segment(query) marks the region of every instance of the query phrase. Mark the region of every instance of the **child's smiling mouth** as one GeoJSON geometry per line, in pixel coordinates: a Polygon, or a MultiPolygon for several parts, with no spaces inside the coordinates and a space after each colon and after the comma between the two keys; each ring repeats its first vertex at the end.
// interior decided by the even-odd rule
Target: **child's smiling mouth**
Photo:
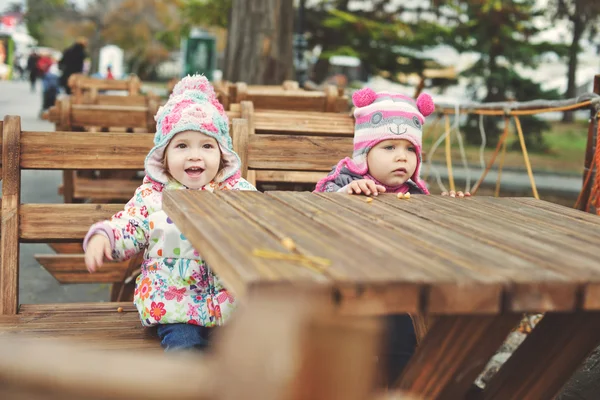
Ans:
{"type": "Polygon", "coordinates": [[[193,178],[197,178],[201,176],[204,171],[204,169],[200,167],[190,167],[184,170],[189,177],[193,178]]]}

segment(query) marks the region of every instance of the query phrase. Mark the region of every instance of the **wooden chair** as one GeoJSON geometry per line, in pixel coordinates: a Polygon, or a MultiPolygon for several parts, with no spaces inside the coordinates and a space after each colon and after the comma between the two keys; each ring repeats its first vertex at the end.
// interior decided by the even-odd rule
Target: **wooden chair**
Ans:
{"type": "MultiPolygon", "coordinates": [[[[9,140],[7,135],[12,135],[13,146],[17,149],[21,146],[21,155],[14,165],[3,159],[3,194],[7,192],[7,186],[16,192],[20,189],[20,169],[39,169],[70,170],[84,168],[91,168],[105,170],[114,168],[129,171],[142,170],[145,157],[152,145],[153,134],[101,133],[90,134],[85,132],[29,132],[21,134],[19,117],[6,117],[9,122],[4,124],[3,139],[9,140]],[[118,162],[113,162],[114,155],[119,155],[122,159],[118,162]],[[13,169],[10,179],[6,179],[9,167],[13,169]],[[40,159],[39,155],[44,153],[45,157],[40,159]],[[27,144],[27,138],[32,141],[27,144]]],[[[124,283],[140,265],[141,260],[137,258],[124,262],[108,264],[101,272],[92,275],[87,272],[84,264],[81,243],[86,231],[93,222],[106,218],[123,207],[119,204],[79,204],[72,208],[73,204],[46,204],[34,209],[47,214],[45,218],[33,221],[39,231],[32,238],[20,238],[25,241],[49,244],[58,254],[36,255],[36,259],[61,283],[112,283],[111,300],[132,298],[133,282],[124,283]]],[[[27,224],[27,213],[21,215],[21,224],[27,224]]],[[[26,237],[29,227],[21,225],[22,233],[26,237]]],[[[11,253],[3,251],[4,259],[8,260],[11,253]]],[[[127,196],[132,197],[135,188],[127,196]]],[[[136,188],[142,182],[138,179],[136,188]]],[[[5,210],[5,216],[11,212],[5,210]]],[[[20,206],[27,209],[28,205],[20,206]]],[[[6,152],[10,148],[5,146],[6,152]]]]}

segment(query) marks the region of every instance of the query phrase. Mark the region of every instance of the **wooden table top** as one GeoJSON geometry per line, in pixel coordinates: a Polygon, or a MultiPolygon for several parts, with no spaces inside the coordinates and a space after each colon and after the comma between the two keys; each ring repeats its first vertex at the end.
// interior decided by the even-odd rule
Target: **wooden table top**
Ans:
{"type": "Polygon", "coordinates": [[[381,195],[369,203],[365,197],[336,193],[221,191],[216,193],[181,190],[164,192],[164,210],[229,288],[239,296],[260,285],[299,286],[330,290],[341,312],[362,315],[404,312],[427,312],[435,314],[490,314],[504,312],[571,311],[578,309],[600,309],[600,218],[577,210],[529,198],[503,198],[475,197],[461,199],[437,196],[416,196],[402,200],[391,194],[381,195]],[[288,250],[286,237],[293,241],[296,249],[288,250]]]}

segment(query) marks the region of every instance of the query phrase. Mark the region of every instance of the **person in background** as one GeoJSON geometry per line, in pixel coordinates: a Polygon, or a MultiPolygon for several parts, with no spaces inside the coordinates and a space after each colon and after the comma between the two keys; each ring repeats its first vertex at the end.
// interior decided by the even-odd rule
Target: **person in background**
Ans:
{"type": "Polygon", "coordinates": [[[82,73],[84,69],[84,62],[87,56],[86,51],[87,43],[87,39],[81,36],[73,45],[64,50],[62,57],[58,64],[59,68],[62,72],[60,79],[60,84],[64,89],[67,94],[71,94],[71,90],[68,86],[69,77],[73,74],[78,73],[82,73]]]}

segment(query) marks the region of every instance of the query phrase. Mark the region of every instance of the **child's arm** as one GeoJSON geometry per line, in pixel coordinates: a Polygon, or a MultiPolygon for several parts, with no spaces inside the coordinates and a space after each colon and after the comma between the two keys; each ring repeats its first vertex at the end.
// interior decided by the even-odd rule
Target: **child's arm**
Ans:
{"type": "Polygon", "coordinates": [[[86,254],[94,249],[87,249],[93,244],[97,247],[102,243],[106,244],[108,242],[111,251],[112,259],[122,261],[130,258],[147,247],[149,232],[148,214],[154,211],[148,200],[153,196],[161,195],[152,188],[151,182],[138,187],[133,197],[126,205],[123,211],[121,211],[112,216],[110,220],[106,220],[92,225],[85,238],[83,246],[86,254]],[[97,234],[103,236],[107,241],[102,241],[96,238],[97,234]]]}

